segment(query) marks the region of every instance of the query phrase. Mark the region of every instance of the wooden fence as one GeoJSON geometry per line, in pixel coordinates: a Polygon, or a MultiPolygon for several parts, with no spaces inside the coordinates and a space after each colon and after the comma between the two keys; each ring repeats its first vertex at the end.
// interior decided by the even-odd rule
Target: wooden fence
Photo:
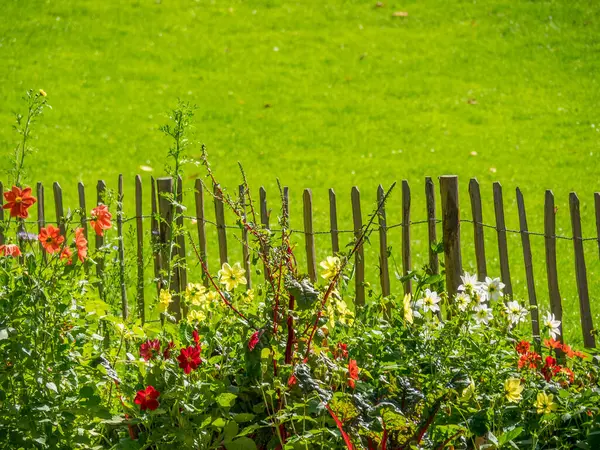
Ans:
{"type": "MultiPolygon", "coordinates": [[[[556,236],[554,194],[548,189],[545,194],[544,233],[529,232],[523,195],[517,187],[516,194],[519,222],[519,230],[506,229],[502,186],[496,182],[493,186],[495,225],[483,224],[480,185],[476,179],[471,179],[468,186],[470,201],[470,220],[460,215],[458,176],[441,176],[439,182],[442,216],[440,221],[436,216],[436,188],[432,178],[425,178],[426,220],[411,222],[411,190],[406,179],[401,182],[402,222],[391,226],[387,223],[385,206],[381,208],[378,218],[379,254],[379,281],[382,294],[386,296],[391,294],[388,246],[388,231],[401,226],[402,270],[405,275],[412,269],[411,254],[411,225],[427,224],[429,246],[428,265],[433,273],[439,273],[440,265],[434,246],[439,241],[437,224],[441,223],[446,284],[449,295],[455,294],[461,282],[462,269],[461,248],[461,225],[472,226],[478,279],[482,281],[488,276],[484,233],[485,227],[494,231],[497,237],[501,279],[505,286],[504,294],[513,295],[506,233],[520,233],[529,303],[532,307],[531,320],[533,335],[539,335],[540,329],[530,239],[531,235],[544,236],[550,310],[562,322],[563,314],[557,272],[556,239],[567,239],[573,242],[575,277],[578,295],[584,347],[592,348],[596,346],[592,317],[583,244],[587,240],[596,240],[600,252],[600,193],[594,193],[597,237],[582,238],[579,198],[574,192],[569,195],[572,236],[556,236]]],[[[199,178],[194,183],[195,216],[184,215],[180,205],[175,212],[169,193],[181,205],[183,197],[182,183],[169,178],[150,179],[151,202],[150,215],[144,215],[142,196],[142,179],[138,174],[135,178],[135,215],[125,220],[135,221],[137,253],[136,311],[144,322],[145,318],[144,267],[144,219],[150,219],[151,249],[158,293],[162,287],[161,274],[165,263],[175,257],[186,260],[186,241],[183,235],[177,235],[177,246],[170,246],[173,218],[177,217],[177,226],[183,226],[186,219],[195,223],[199,253],[203,260],[207,259],[207,225],[216,226],[220,263],[228,262],[228,228],[230,241],[234,229],[241,246],[249,289],[255,281],[252,275],[247,231],[225,223],[224,207],[219,186],[214,186],[211,195],[199,178]],[[204,213],[211,202],[215,211],[215,221],[210,221],[204,213]]],[[[353,230],[340,230],[338,226],[337,194],[329,188],[329,231],[316,233],[313,226],[313,204],[312,191],[306,188],[303,193],[303,229],[294,231],[304,235],[307,266],[305,271],[314,282],[317,277],[317,262],[315,246],[315,234],[330,234],[332,254],[340,251],[339,234],[352,231],[357,237],[364,226],[360,190],[353,186],[351,195],[353,230]]],[[[118,176],[116,226],[117,224],[122,310],[124,319],[130,314],[124,275],[125,257],[123,234],[123,175],[118,176]]],[[[355,303],[362,306],[365,301],[365,265],[364,250],[361,245],[355,255],[355,303]]],[[[172,310],[176,318],[181,318],[180,295],[187,285],[187,272],[183,264],[172,273],[170,288],[174,292],[172,310]]],[[[65,228],[62,189],[58,183],[53,183],[55,218],[63,233],[65,228]]],[[[39,229],[46,225],[44,185],[37,183],[37,220],[33,221],[39,229]]],[[[258,211],[261,224],[267,229],[271,227],[265,188],[260,187],[258,211]]],[[[96,188],[97,203],[104,202],[107,187],[105,181],[98,181],[96,188]]],[[[84,184],[80,182],[78,186],[79,207],[86,212],[84,184]]],[[[283,188],[283,208],[289,211],[288,188],[283,188]]],[[[97,275],[102,275],[105,265],[101,259],[96,264],[97,275]]],[[[95,248],[104,246],[104,237],[95,236],[95,248]]],[[[383,199],[385,189],[380,185],[377,190],[377,200],[383,199]]],[[[412,293],[411,280],[403,285],[405,293],[412,293]]],[[[87,220],[83,219],[81,224],[87,239],[88,233],[87,220]]],[[[244,187],[239,187],[239,199],[244,205],[244,187]]],[[[4,243],[4,234],[0,229],[0,244],[4,243]]],[[[0,208],[0,221],[4,220],[4,211],[0,208]]],[[[0,182],[0,194],[5,189],[0,182]]]]}

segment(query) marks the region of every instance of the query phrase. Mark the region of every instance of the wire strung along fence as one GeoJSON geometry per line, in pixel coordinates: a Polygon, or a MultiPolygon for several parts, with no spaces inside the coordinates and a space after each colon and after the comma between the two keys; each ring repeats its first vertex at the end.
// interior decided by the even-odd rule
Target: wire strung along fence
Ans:
{"type": "MultiPolygon", "coordinates": [[[[584,241],[596,241],[600,253],[600,192],[594,194],[596,237],[583,238],[582,233],[579,197],[573,192],[569,197],[572,236],[556,235],[555,200],[551,189],[545,192],[543,233],[529,231],[523,193],[516,188],[519,230],[506,229],[502,185],[497,182],[493,184],[495,225],[484,224],[482,217],[482,202],[479,182],[474,178],[469,181],[470,219],[460,215],[458,176],[440,176],[439,181],[442,219],[436,218],[436,189],[434,181],[429,177],[425,178],[426,220],[411,221],[411,190],[406,179],[401,184],[402,222],[388,225],[385,205],[381,208],[378,217],[378,260],[380,289],[383,296],[391,295],[388,232],[401,226],[401,258],[403,276],[412,270],[411,247],[411,226],[426,223],[428,239],[428,266],[433,274],[440,274],[440,263],[435,247],[438,242],[438,226],[441,222],[446,288],[451,297],[458,292],[462,274],[461,225],[473,226],[473,240],[478,280],[484,281],[487,275],[487,265],[484,233],[487,228],[496,232],[501,277],[507,296],[513,295],[506,233],[520,234],[528,298],[531,307],[531,325],[534,336],[540,336],[540,326],[530,236],[544,237],[547,281],[551,312],[562,322],[563,312],[557,272],[557,239],[573,241],[574,268],[579,302],[579,313],[584,346],[588,348],[596,347],[583,245],[584,241]]],[[[255,281],[251,269],[251,257],[247,230],[243,227],[226,224],[222,189],[217,185],[208,190],[201,179],[195,179],[194,190],[195,215],[183,215],[183,193],[181,177],[176,184],[172,178],[150,178],[150,214],[144,214],[141,176],[135,176],[135,215],[124,219],[123,206],[123,176],[119,174],[117,188],[117,207],[118,259],[122,315],[126,320],[130,310],[125,279],[125,252],[123,234],[124,221],[135,221],[136,264],[135,310],[142,322],[146,321],[144,258],[148,251],[152,253],[154,277],[158,294],[166,285],[163,268],[175,259],[186,262],[186,241],[183,234],[176,235],[176,245],[170,245],[174,227],[184,227],[184,221],[195,225],[198,251],[202,260],[207,261],[208,252],[207,225],[216,227],[219,259],[220,265],[228,261],[228,242],[235,230],[235,241],[242,246],[243,264],[250,289],[255,281]],[[144,249],[144,227],[150,218],[151,249],[144,249]],[[215,221],[210,220],[204,212],[213,203],[215,221]]],[[[305,189],[302,196],[303,228],[290,230],[304,236],[307,272],[313,283],[317,278],[315,235],[330,235],[332,254],[340,252],[339,237],[340,233],[354,233],[358,238],[364,227],[359,188],[353,187],[350,192],[353,230],[340,230],[338,224],[337,193],[329,188],[329,231],[315,231],[313,224],[313,198],[311,189],[305,189]]],[[[180,296],[187,286],[187,265],[179,263],[173,271],[168,285],[174,293],[170,309],[175,318],[182,319],[180,296]]],[[[365,304],[365,262],[362,244],[355,254],[354,267],[355,305],[365,304]]],[[[52,187],[56,222],[65,233],[65,219],[62,188],[56,181],[52,187]]],[[[46,225],[44,185],[37,183],[37,230],[46,225]]],[[[257,210],[263,227],[270,230],[266,191],[261,187],[259,191],[259,204],[257,210]]],[[[105,200],[107,184],[101,180],[96,184],[96,199],[99,204],[105,200]]],[[[79,208],[86,212],[85,187],[80,181],[78,187],[79,208]]],[[[289,192],[286,186],[283,191],[283,213],[289,213],[289,192]]],[[[105,268],[103,259],[98,259],[95,266],[96,274],[101,280],[105,268]]],[[[239,186],[239,200],[242,207],[247,207],[244,186],[239,186]]],[[[404,293],[412,293],[413,287],[410,279],[403,282],[404,293]]],[[[104,237],[95,235],[95,249],[104,247],[104,237]]],[[[80,222],[87,240],[88,234],[88,221],[84,217],[80,222]]],[[[384,198],[384,188],[380,185],[377,190],[378,203],[384,198]]],[[[6,238],[0,228],[0,245],[6,238]]],[[[0,222],[4,220],[4,211],[0,207],[0,222]]],[[[102,297],[103,284],[97,285],[102,297]]],[[[0,195],[5,189],[0,181],[0,195]]]]}

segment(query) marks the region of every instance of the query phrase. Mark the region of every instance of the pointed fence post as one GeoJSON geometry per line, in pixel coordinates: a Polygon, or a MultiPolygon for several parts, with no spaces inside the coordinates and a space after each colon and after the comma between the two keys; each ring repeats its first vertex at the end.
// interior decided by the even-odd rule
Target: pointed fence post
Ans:
{"type": "MultiPolygon", "coordinates": [[[[359,246],[355,254],[355,297],[355,304],[362,307],[365,303],[365,289],[364,280],[365,272],[364,249],[364,240],[359,246]]],[[[351,199],[353,216],[354,232],[355,239],[359,238],[363,232],[363,226],[360,199],[360,194],[359,190],[356,186],[351,189],[351,199]]]]}
{"type": "Polygon", "coordinates": [[[446,287],[449,297],[453,298],[458,291],[458,287],[461,282],[462,268],[460,238],[460,217],[458,183],[458,177],[453,175],[440,176],[440,182],[442,213],[443,240],[446,275],[446,287]]]}
{"type": "Polygon", "coordinates": [[[307,258],[307,269],[310,280],[314,283],[317,278],[316,262],[315,241],[313,231],[313,218],[312,197],[312,193],[310,189],[305,189],[303,195],[303,209],[304,221],[305,243],[305,247],[307,258]]]}

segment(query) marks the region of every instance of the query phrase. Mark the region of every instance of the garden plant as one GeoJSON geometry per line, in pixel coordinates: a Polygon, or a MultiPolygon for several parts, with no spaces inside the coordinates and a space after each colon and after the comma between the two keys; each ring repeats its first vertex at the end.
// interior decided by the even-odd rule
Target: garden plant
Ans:
{"type": "MultiPolygon", "coordinates": [[[[246,205],[219,184],[204,147],[199,161],[189,158],[189,147],[196,145],[188,135],[195,108],[182,102],[170,113],[171,123],[160,129],[173,141],[168,153],[168,174],[176,180],[190,164],[204,168],[208,185],[220,186],[206,193],[221,198],[250,236],[251,270],[264,280],[248,290],[244,261],[225,263],[216,271],[209,271],[186,227],[173,226],[169,249],[183,236],[192,250],[185,262],[175,258],[167,261],[157,282],[160,288],[150,308],[154,319],[143,323],[134,312],[126,319],[121,315],[114,200],[111,195],[88,211],[71,210],[60,224],[46,224],[38,234],[27,220],[36,200],[23,172],[29,151],[31,126],[47,106],[45,92],[28,92],[28,115],[18,119],[21,137],[4,202],[6,218],[2,226],[6,241],[0,248],[0,349],[3,358],[0,373],[0,443],[10,449],[346,449],[600,449],[600,359],[563,343],[560,323],[548,311],[540,311],[542,335],[532,337],[528,323],[530,311],[519,299],[504,296],[499,278],[481,280],[465,272],[457,296],[445,293],[443,274],[433,274],[428,267],[410,273],[414,294],[382,296],[371,288],[365,305],[355,305],[351,285],[355,252],[366,244],[381,207],[394,193],[393,185],[373,210],[365,226],[343,251],[322,261],[318,280],[312,280],[298,267],[285,207],[278,212],[279,231],[266,230],[256,216],[252,192],[241,169],[246,205]],[[180,311],[175,310],[172,274],[182,264],[201,269],[180,297],[180,311]],[[106,245],[96,250],[88,249],[88,239],[101,234],[106,245]],[[103,277],[95,276],[96,264],[104,264],[103,277]],[[88,237],[80,223],[88,223],[88,237]]],[[[176,198],[168,197],[176,211],[176,198]]]]}

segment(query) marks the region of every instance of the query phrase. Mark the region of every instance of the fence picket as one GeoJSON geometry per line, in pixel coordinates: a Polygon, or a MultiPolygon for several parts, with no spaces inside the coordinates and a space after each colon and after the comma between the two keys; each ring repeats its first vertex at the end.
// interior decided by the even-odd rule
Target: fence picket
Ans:
{"type": "MultiPolygon", "coordinates": [[[[409,186],[407,180],[402,180],[402,251],[403,275],[407,276],[412,269],[411,262],[410,233],[410,217],[411,195],[409,186]]],[[[412,294],[412,283],[410,279],[408,279],[403,283],[404,287],[404,294],[412,294]]]]}
{"type": "Polygon", "coordinates": [[[80,223],[80,225],[83,230],[83,234],[86,240],[88,239],[88,235],[87,212],[85,196],[85,187],[81,180],[78,184],[78,194],[79,206],[82,213],[80,223]]]}
{"type": "Polygon", "coordinates": [[[380,283],[382,291],[382,296],[386,297],[390,295],[390,282],[389,273],[388,254],[387,231],[387,221],[385,207],[382,203],[385,196],[385,192],[383,187],[380,183],[377,190],[377,204],[382,205],[378,215],[379,229],[379,254],[380,276],[380,283]]]}
{"type": "Polygon", "coordinates": [[[312,194],[311,189],[305,189],[303,195],[303,212],[304,222],[305,242],[305,246],[307,258],[307,270],[309,277],[312,282],[316,282],[317,277],[316,260],[315,241],[313,231],[313,217],[312,194]]]}
{"type": "Polygon", "coordinates": [[[519,216],[520,230],[527,284],[528,296],[531,308],[530,312],[532,329],[534,339],[540,341],[539,313],[537,305],[537,300],[534,277],[531,247],[524,200],[521,190],[517,187],[516,191],[517,203],[519,216]]]}
{"type": "MultiPolygon", "coordinates": [[[[364,241],[359,246],[355,254],[355,304],[362,307],[365,303],[365,296],[364,275],[365,271],[364,252],[364,241]]],[[[359,238],[362,232],[362,226],[363,228],[360,200],[360,193],[358,188],[354,186],[351,191],[351,198],[353,218],[354,232],[355,239],[359,238]]]]}
{"type": "Polygon", "coordinates": [[[62,189],[58,182],[54,182],[53,187],[55,206],[55,211],[57,223],[60,230],[61,235],[64,236],[66,232],[63,202],[62,189]]]}
{"type": "Polygon", "coordinates": [[[329,192],[330,218],[331,241],[332,245],[332,254],[335,255],[339,252],[339,238],[337,216],[337,208],[336,195],[334,190],[330,187],[329,192]]]}
{"type": "Polygon", "coordinates": [[[140,175],[136,175],[135,180],[136,229],[137,257],[137,279],[136,302],[138,310],[138,314],[143,326],[145,322],[145,310],[144,287],[144,270],[143,247],[143,230],[142,185],[142,180],[140,175]]]}
{"type": "Polygon", "coordinates": [[[223,193],[219,185],[215,185],[213,188],[214,196],[215,215],[217,226],[218,242],[219,246],[220,264],[222,265],[228,261],[227,246],[227,238],[226,233],[224,212],[223,193]]]}
{"type": "Polygon", "coordinates": [[[504,293],[512,298],[513,294],[510,272],[506,231],[503,202],[502,185],[498,182],[494,182],[493,187],[494,206],[496,219],[496,226],[498,241],[498,246],[500,263],[501,277],[503,283],[505,284],[504,293]]]}
{"type": "Polygon", "coordinates": [[[162,262],[160,248],[160,238],[159,215],[158,211],[156,181],[153,176],[151,179],[151,241],[154,264],[154,273],[157,289],[157,297],[163,288],[162,275],[162,262]]]}
{"type": "MultiPolygon", "coordinates": [[[[178,230],[176,252],[178,259],[176,268],[178,275],[179,288],[180,292],[185,292],[188,282],[187,274],[186,251],[186,236],[184,230],[183,207],[183,185],[181,176],[178,176],[176,191],[177,191],[176,198],[177,203],[176,210],[176,222],[178,230]]],[[[182,314],[187,317],[187,307],[184,302],[182,309],[182,314]]]]}
{"type": "Polygon", "coordinates": [[[583,247],[579,199],[575,192],[571,192],[569,198],[573,238],[575,265],[575,269],[580,310],[580,317],[583,336],[584,346],[588,348],[595,348],[595,338],[593,332],[593,325],[587,278],[586,266],[583,247]]]}
{"type": "Polygon", "coordinates": [[[474,241],[478,280],[484,282],[487,275],[487,266],[485,254],[485,245],[483,224],[481,196],[479,183],[476,178],[472,178],[469,183],[469,191],[474,232],[474,241]]]}
{"type": "MultiPolygon", "coordinates": [[[[267,200],[266,191],[262,185],[259,190],[259,199],[260,217],[261,223],[266,230],[269,230],[270,227],[269,222],[269,216],[267,204],[267,200]]],[[[267,255],[269,251],[269,247],[267,243],[262,249],[263,254],[267,255]]],[[[267,267],[265,263],[264,267],[264,271],[265,279],[268,279],[267,272],[267,267]]]]}
{"type": "Polygon", "coordinates": [[[597,242],[599,253],[600,256],[600,192],[595,192],[594,194],[595,212],[596,224],[597,238],[597,242]]]}
{"type": "Polygon", "coordinates": [[[560,340],[563,341],[562,306],[558,282],[556,254],[556,241],[555,232],[556,228],[555,219],[555,207],[554,196],[551,190],[546,190],[545,195],[544,224],[546,264],[550,304],[551,310],[557,320],[561,321],[560,332],[560,340]]]}
{"type": "MultiPolygon", "coordinates": [[[[205,265],[208,269],[207,253],[206,249],[207,245],[206,231],[205,226],[206,225],[204,209],[204,185],[201,179],[195,179],[195,199],[196,221],[199,244],[199,254],[205,265]]],[[[202,275],[204,287],[209,287],[209,281],[205,274],[202,275]]]]}
{"type": "MultiPolygon", "coordinates": [[[[103,280],[104,268],[104,256],[102,255],[97,258],[96,265],[96,274],[99,281],[98,283],[99,294],[102,299],[104,299],[104,284],[103,280]]],[[[96,187],[97,195],[97,205],[103,203],[105,195],[106,188],[106,184],[103,180],[99,180],[96,187]]],[[[95,233],[95,247],[96,251],[100,250],[104,244],[104,236],[97,233],[95,233]]]]}
{"type": "Polygon", "coordinates": [[[439,274],[439,258],[437,253],[434,249],[434,246],[437,245],[437,229],[436,212],[435,191],[435,187],[431,177],[425,177],[425,184],[426,206],[428,228],[428,240],[429,246],[428,250],[429,254],[429,267],[432,274],[439,274]]]}
{"type": "MultiPolygon", "coordinates": [[[[38,182],[36,186],[37,204],[37,213],[38,221],[37,219],[38,227],[38,235],[44,226],[45,228],[45,211],[44,188],[42,182],[38,182]]],[[[39,246],[43,261],[46,262],[47,258],[46,253],[43,248],[41,242],[39,242],[39,246]]]]}
{"type": "MultiPolygon", "coordinates": [[[[242,226],[242,242],[243,264],[247,281],[247,288],[252,289],[251,271],[250,250],[249,252],[248,231],[246,226],[242,226]]],[[[246,222],[247,218],[245,200],[245,187],[242,183],[239,187],[239,193],[240,205],[242,213],[243,222],[246,222]]]]}
{"type": "Polygon", "coordinates": [[[449,298],[453,298],[458,291],[458,287],[461,283],[462,267],[460,240],[460,217],[458,183],[458,176],[440,176],[440,182],[442,213],[442,223],[445,267],[446,269],[446,287],[449,298]]]}
{"type": "Polygon", "coordinates": [[[119,276],[121,296],[122,316],[124,320],[127,320],[129,312],[128,307],[127,295],[125,281],[124,243],[123,234],[123,196],[124,198],[123,189],[123,175],[119,173],[118,182],[117,215],[118,252],[119,268],[119,276]]]}

